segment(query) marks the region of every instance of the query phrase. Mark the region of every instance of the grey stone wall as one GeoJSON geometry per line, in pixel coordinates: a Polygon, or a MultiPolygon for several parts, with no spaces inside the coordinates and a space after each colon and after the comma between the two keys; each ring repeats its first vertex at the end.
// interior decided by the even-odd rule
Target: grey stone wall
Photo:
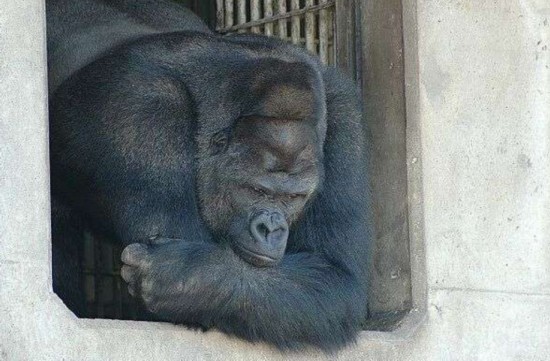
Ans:
{"type": "MultiPolygon", "coordinates": [[[[341,360],[547,360],[550,354],[550,134],[550,5],[547,0],[451,1],[445,0],[405,0],[405,61],[407,76],[408,156],[410,180],[413,286],[418,308],[401,329],[393,333],[364,332],[357,345],[339,354],[341,360]],[[422,307],[426,305],[427,317],[422,320],[422,307]]],[[[50,272],[46,93],[43,1],[3,0],[0,6],[0,360],[265,360],[289,358],[261,345],[253,346],[215,332],[200,334],[165,324],[76,319],[52,292],[50,272]]],[[[293,355],[297,359],[325,359],[321,354],[293,355]]]]}

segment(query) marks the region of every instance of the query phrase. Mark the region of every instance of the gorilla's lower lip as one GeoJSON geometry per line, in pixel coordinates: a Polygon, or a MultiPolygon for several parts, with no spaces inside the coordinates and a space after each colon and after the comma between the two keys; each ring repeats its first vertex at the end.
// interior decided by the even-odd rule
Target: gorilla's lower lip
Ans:
{"type": "Polygon", "coordinates": [[[274,264],[278,262],[281,258],[275,258],[259,253],[252,251],[246,248],[241,246],[234,247],[240,256],[247,262],[257,266],[269,266],[274,264]]]}

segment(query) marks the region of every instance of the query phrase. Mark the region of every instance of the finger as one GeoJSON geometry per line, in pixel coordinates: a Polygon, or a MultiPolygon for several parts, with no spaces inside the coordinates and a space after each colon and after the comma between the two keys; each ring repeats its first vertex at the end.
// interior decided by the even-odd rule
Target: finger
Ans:
{"type": "Polygon", "coordinates": [[[137,293],[136,289],[133,284],[128,284],[128,292],[132,297],[136,297],[137,293]]]}
{"type": "Polygon", "coordinates": [[[131,266],[125,265],[123,265],[120,273],[125,282],[130,283],[135,283],[135,282],[138,277],[138,273],[136,268],[131,266]]]}
{"type": "Polygon", "coordinates": [[[165,237],[158,236],[150,238],[148,244],[153,246],[157,245],[161,245],[173,242],[181,241],[181,239],[165,237]]]}
{"type": "Polygon", "coordinates": [[[143,261],[148,254],[148,251],[145,245],[138,243],[134,243],[127,246],[123,251],[121,255],[121,259],[123,263],[133,266],[139,266],[143,261]]]}

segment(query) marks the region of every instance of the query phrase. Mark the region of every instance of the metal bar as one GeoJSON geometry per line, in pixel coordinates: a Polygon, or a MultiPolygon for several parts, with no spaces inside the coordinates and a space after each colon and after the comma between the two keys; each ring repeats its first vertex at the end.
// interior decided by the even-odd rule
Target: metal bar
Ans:
{"type": "MultiPolygon", "coordinates": [[[[300,34],[301,30],[300,21],[301,20],[299,15],[293,15],[291,21],[291,35],[292,43],[295,44],[299,44],[301,36],[300,34]]],[[[292,0],[291,3],[291,11],[284,15],[287,15],[295,13],[300,10],[300,0],[292,0]]]]}
{"type": "Polygon", "coordinates": [[[225,27],[229,27],[233,26],[234,22],[234,5],[233,0],[225,0],[225,27]]]}
{"type": "Polygon", "coordinates": [[[328,11],[327,18],[327,31],[329,35],[328,48],[328,60],[327,64],[331,65],[335,64],[335,53],[334,48],[335,50],[334,43],[335,36],[334,31],[334,19],[335,21],[334,13],[334,9],[330,9],[332,10],[328,11]]]}
{"type": "MultiPolygon", "coordinates": [[[[246,0],[239,0],[237,1],[238,15],[238,24],[241,24],[246,23],[246,0]]],[[[243,30],[239,31],[241,32],[245,31],[243,30]]]]}
{"type": "Polygon", "coordinates": [[[224,12],[224,0],[216,0],[216,27],[221,28],[225,27],[224,12]]]}
{"type": "MultiPolygon", "coordinates": [[[[321,60],[323,64],[328,64],[328,35],[329,37],[328,28],[328,9],[323,9],[319,11],[319,55],[321,60]]],[[[320,4],[326,3],[327,0],[320,0],[320,4]]]]}
{"type": "Polygon", "coordinates": [[[88,275],[84,274],[83,270],[87,268],[93,269],[94,263],[94,242],[88,232],[84,232],[82,236],[83,237],[82,252],[82,266],[81,270],[82,274],[82,286],[84,291],[86,302],[86,308],[85,317],[93,317],[95,310],[94,304],[95,294],[95,285],[94,274],[92,273],[88,275]]]}
{"type": "Polygon", "coordinates": [[[332,0],[325,4],[321,5],[307,6],[301,9],[291,11],[284,14],[278,14],[273,16],[269,18],[265,18],[248,22],[244,24],[237,25],[220,29],[217,31],[224,33],[252,27],[261,25],[283,19],[294,17],[298,17],[299,21],[299,16],[305,14],[309,12],[315,12],[332,6],[336,3],[332,0]]]}
{"type": "Polygon", "coordinates": [[[121,254],[119,247],[113,249],[112,256],[113,270],[113,292],[114,312],[117,318],[121,318],[123,316],[122,309],[122,296],[121,292],[122,290],[121,277],[119,271],[121,267],[120,253],[121,254]]]}
{"type": "Polygon", "coordinates": [[[102,241],[93,236],[94,248],[94,265],[93,267],[95,272],[94,277],[94,291],[95,297],[94,301],[95,305],[95,317],[101,318],[104,316],[103,299],[103,279],[101,275],[102,256],[101,247],[101,242],[102,241]]]}
{"type": "Polygon", "coordinates": [[[193,0],[191,5],[194,13],[196,13],[199,17],[203,17],[201,16],[205,14],[202,14],[201,11],[199,4],[200,1],[198,0],[193,0]]]}
{"type": "MultiPolygon", "coordinates": [[[[314,42],[315,38],[315,14],[312,12],[307,12],[305,15],[305,29],[306,45],[306,49],[311,52],[316,53],[316,47],[314,42]]],[[[306,7],[314,5],[314,0],[306,0],[306,7]]]]}
{"type": "MultiPolygon", "coordinates": [[[[272,0],[264,0],[264,18],[269,18],[273,17],[273,5],[272,0]]],[[[271,21],[270,23],[266,23],[264,27],[264,34],[268,36],[272,36],[273,34],[273,24],[271,21]]]]}
{"type": "MultiPolygon", "coordinates": [[[[287,38],[288,34],[287,33],[287,19],[283,19],[278,21],[278,37],[282,39],[283,39],[287,38]]],[[[278,15],[285,14],[287,10],[286,0],[278,0],[278,5],[277,9],[278,15]]]]}
{"type": "MultiPolygon", "coordinates": [[[[258,0],[251,0],[250,4],[251,8],[251,22],[240,25],[244,29],[251,27],[251,32],[254,33],[260,33],[260,28],[257,26],[251,26],[246,24],[251,24],[255,21],[258,21],[260,18],[260,1],[258,0]]],[[[233,29],[229,29],[225,31],[230,31],[233,29]]],[[[222,28],[221,32],[225,32],[222,28]]]]}

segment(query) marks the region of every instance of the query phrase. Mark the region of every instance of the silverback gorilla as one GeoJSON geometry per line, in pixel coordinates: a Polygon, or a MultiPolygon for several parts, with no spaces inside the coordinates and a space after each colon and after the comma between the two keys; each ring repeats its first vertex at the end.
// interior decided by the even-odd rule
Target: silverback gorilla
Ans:
{"type": "Polygon", "coordinates": [[[47,0],[49,70],[54,289],[77,315],[82,313],[82,296],[78,281],[78,251],[83,229],[123,245],[121,274],[130,292],[158,319],[202,329],[214,328],[253,342],[264,341],[284,351],[315,347],[331,353],[353,341],[366,314],[366,254],[370,237],[366,144],[358,97],[352,83],[302,49],[273,38],[245,34],[222,36],[211,32],[195,15],[169,0],[47,0]]]}

